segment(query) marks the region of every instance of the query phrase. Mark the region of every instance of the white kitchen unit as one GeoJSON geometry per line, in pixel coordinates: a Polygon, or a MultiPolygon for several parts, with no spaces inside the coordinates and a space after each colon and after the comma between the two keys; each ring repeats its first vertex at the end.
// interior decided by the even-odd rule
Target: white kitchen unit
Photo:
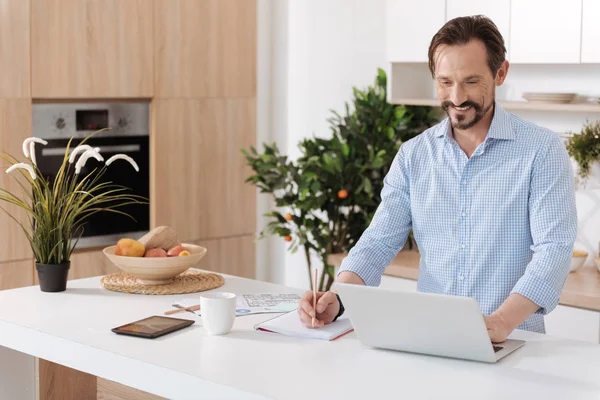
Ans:
{"type": "Polygon", "coordinates": [[[582,30],[581,34],[582,38],[581,51],[581,63],[600,63],[600,0],[583,0],[583,9],[582,13],[583,17],[582,22],[582,30]]]}
{"type": "Polygon", "coordinates": [[[582,0],[523,0],[511,2],[510,17],[510,45],[511,49],[510,58],[511,63],[555,63],[559,64],[580,63],[581,55],[582,0]]]}
{"type": "Polygon", "coordinates": [[[509,54],[510,12],[510,0],[446,0],[446,22],[456,17],[482,14],[490,18],[497,26],[505,41],[505,45],[507,49],[507,54],[509,54]]]}
{"type": "Polygon", "coordinates": [[[427,62],[429,45],[432,37],[445,22],[445,0],[421,0],[414,2],[409,2],[405,0],[387,0],[386,7],[386,23],[387,59],[391,62],[427,62]]]}
{"type": "Polygon", "coordinates": [[[596,344],[600,344],[600,312],[587,310],[566,306],[558,305],[554,310],[544,317],[547,335],[548,334],[566,338],[584,341],[596,344]]]}

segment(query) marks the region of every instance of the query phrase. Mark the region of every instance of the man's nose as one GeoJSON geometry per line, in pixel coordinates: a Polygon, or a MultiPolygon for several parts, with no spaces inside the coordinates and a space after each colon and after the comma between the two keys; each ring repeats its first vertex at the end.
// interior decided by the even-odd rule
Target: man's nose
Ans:
{"type": "Polygon", "coordinates": [[[462,85],[456,84],[452,89],[450,97],[450,99],[455,106],[459,106],[466,101],[467,101],[468,97],[465,90],[462,87],[462,85]]]}

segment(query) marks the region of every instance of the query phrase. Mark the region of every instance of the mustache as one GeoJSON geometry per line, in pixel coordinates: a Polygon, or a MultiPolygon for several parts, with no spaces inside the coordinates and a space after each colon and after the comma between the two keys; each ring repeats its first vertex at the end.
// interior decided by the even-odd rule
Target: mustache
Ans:
{"type": "Polygon", "coordinates": [[[451,107],[455,107],[453,108],[460,107],[465,107],[472,106],[477,112],[480,108],[479,105],[475,103],[470,101],[466,101],[459,105],[458,106],[453,103],[452,102],[447,100],[442,102],[441,106],[444,111],[446,111],[451,107]]]}

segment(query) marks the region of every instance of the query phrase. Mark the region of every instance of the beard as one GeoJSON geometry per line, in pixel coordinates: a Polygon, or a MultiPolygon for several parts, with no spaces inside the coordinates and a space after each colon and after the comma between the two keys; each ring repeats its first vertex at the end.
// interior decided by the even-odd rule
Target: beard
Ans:
{"type": "Polygon", "coordinates": [[[451,101],[444,101],[441,105],[442,109],[446,112],[451,122],[453,128],[463,130],[469,129],[478,123],[487,113],[491,109],[494,104],[493,100],[488,106],[484,108],[484,104],[478,104],[474,102],[470,101],[466,101],[458,106],[454,105],[451,101]],[[472,119],[469,120],[466,115],[462,114],[456,115],[456,119],[453,119],[449,111],[450,107],[456,108],[457,107],[467,107],[469,106],[476,112],[472,119]]]}

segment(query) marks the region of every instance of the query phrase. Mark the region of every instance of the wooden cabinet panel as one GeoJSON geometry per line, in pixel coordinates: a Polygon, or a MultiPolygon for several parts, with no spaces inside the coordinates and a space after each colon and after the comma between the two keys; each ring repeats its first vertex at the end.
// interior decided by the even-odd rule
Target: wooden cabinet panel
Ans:
{"type": "Polygon", "coordinates": [[[511,63],[580,63],[581,40],[582,6],[581,0],[566,1],[560,0],[528,0],[528,1],[511,1],[510,31],[511,63]]]}
{"type": "Polygon", "coordinates": [[[177,231],[181,240],[194,240],[211,237],[226,237],[254,233],[256,216],[256,191],[253,185],[243,182],[251,173],[240,150],[255,143],[256,112],[254,100],[180,99],[159,99],[154,102],[154,130],[152,138],[153,166],[154,171],[151,186],[152,225],[170,225],[177,231]]]}
{"type": "Polygon", "coordinates": [[[97,378],[92,375],[57,364],[39,358],[39,400],[96,400],[97,396],[97,378]]]}
{"type": "Polygon", "coordinates": [[[97,399],[100,400],[162,400],[165,398],[122,385],[115,382],[99,378],[97,380],[97,399]]]}
{"type": "Polygon", "coordinates": [[[581,55],[581,63],[600,63],[600,24],[597,22],[600,21],[600,1],[596,0],[583,0],[582,40],[581,55]]]}
{"type": "Polygon", "coordinates": [[[170,97],[174,98],[187,97],[254,97],[256,92],[256,0],[155,0],[154,24],[155,28],[154,47],[156,71],[155,91],[156,97],[170,97]]]}
{"type": "MultiPolygon", "coordinates": [[[[9,154],[23,162],[22,144],[23,140],[31,135],[31,99],[0,99],[0,152],[9,154]]],[[[28,241],[20,226],[0,209],[0,248],[0,262],[15,260],[21,260],[33,257],[28,241]]],[[[21,199],[25,199],[25,194],[16,180],[20,176],[18,170],[9,175],[5,174],[7,163],[0,159],[0,188],[10,191],[21,199]]],[[[28,214],[20,208],[4,202],[0,200],[0,206],[12,215],[26,227],[29,225],[28,214]]]]}
{"type": "Polygon", "coordinates": [[[208,248],[205,256],[196,267],[197,268],[253,279],[256,277],[256,267],[255,256],[256,252],[254,240],[254,235],[195,241],[195,244],[208,248]]]}
{"type": "Polygon", "coordinates": [[[69,279],[79,279],[105,275],[120,271],[102,252],[102,250],[81,250],[73,252],[71,259],[71,264],[69,274],[69,279]]]}
{"type": "Polygon", "coordinates": [[[81,97],[92,98],[115,97],[151,97],[153,81],[152,30],[152,3],[145,0],[31,0],[32,14],[31,46],[32,68],[32,97],[37,98],[74,98],[81,97]]]}
{"type": "Polygon", "coordinates": [[[0,98],[30,98],[30,8],[29,1],[21,0],[0,0],[0,72],[0,98]]]}
{"type": "Polygon", "coordinates": [[[32,259],[28,259],[30,260],[15,261],[14,262],[0,263],[0,290],[3,290],[31,286],[34,284],[33,275],[34,267],[34,263],[32,259]]]}
{"type": "Polygon", "coordinates": [[[427,62],[429,45],[433,35],[445,24],[445,0],[422,0],[408,4],[405,0],[386,0],[386,21],[387,59],[391,62],[427,62]]]}

